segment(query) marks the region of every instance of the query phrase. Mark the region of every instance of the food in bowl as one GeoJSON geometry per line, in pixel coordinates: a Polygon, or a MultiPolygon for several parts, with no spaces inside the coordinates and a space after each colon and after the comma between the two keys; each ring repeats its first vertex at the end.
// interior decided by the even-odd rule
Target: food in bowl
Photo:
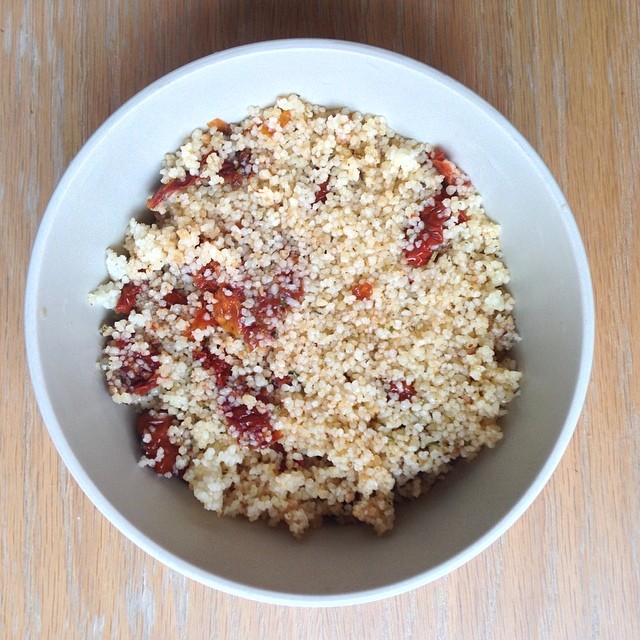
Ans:
{"type": "Polygon", "coordinates": [[[328,518],[369,523],[379,534],[393,528],[395,502],[420,495],[459,458],[472,458],[484,447],[492,447],[502,438],[498,420],[518,390],[520,375],[508,353],[517,336],[513,315],[514,300],[505,288],[510,276],[500,254],[499,227],[484,214],[481,198],[467,176],[438,148],[397,135],[381,117],[309,104],[293,94],[266,108],[252,108],[244,121],[232,125],[217,119],[192,133],[179,150],[165,157],[160,186],[147,202],[156,222],[129,221],[122,254],[107,250],[108,281],[91,294],[91,300],[115,311],[115,318],[100,329],[106,340],[101,363],[113,401],[138,408],[136,425],[144,453],[140,463],[161,475],[183,477],[206,508],[221,514],[285,523],[296,537],[328,518]]]}

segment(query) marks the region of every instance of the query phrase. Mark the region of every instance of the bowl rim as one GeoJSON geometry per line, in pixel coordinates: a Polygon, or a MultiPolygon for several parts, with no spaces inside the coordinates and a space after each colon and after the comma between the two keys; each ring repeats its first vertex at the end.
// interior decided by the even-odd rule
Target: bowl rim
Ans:
{"type": "Polygon", "coordinates": [[[123,535],[155,559],[181,574],[226,593],[265,603],[293,606],[322,607],[361,604],[401,594],[434,581],[458,568],[483,551],[508,530],[530,506],[548,481],[563,455],[575,430],[585,400],[593,362],[595,331],[595,311],[591,277],[585,249],[575,220],[563,194],[549,170],[532,146],[504,116],[476,93],[456,80],[420,61],[379,47],[343,40],[315,38],[292,38],[256,42],[218,51],[179,67],[156,80],[130,98],[108,117],[87,140],[69,164],[54,190],[42,217],[32,248],[25,289],[24,314],[24,334],[28,367],[37,404],[52,441],[69,472],[92,503],[123,535]],[[56,417],[46,389],[45,377],[38,347],[38,325],[37,292],[39,275],[49,234],[55,223],[61,201],[94,150],[109,133],[129,112],[157,91],[178,79],[201,68],[243,56],[287,50],[316,51],[355,53],[407,67],[449,88],[470,101],[507,132],[543,179],[563,216],[563,222],[578,267],[583,333],[577,380],[566,419],[553,448],[541,470],[522,496],[497,523],[482,536],[456,555],[428,570],[406,579],[373,589],[327,595],[304,595],[258,588],[220,577],[199,568],[162,548],[121,515],[89,477],[72,450],[56,417]]]}

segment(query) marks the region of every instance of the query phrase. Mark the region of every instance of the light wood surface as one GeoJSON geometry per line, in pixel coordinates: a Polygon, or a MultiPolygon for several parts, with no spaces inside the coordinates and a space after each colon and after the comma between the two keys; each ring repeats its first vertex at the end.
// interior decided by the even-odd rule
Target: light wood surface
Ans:
{"type": "Polygon", "coordinates": [[[635,0],[602,1],[354,0],[111,0],[103,3],[80,0],[2,0],[0,7],[0,294],[1,481],[0,638],[164,638],[275,639],[542,638],[640,638],[640,282],[638,261],[640,237],[640,4],[635,0]],[[493,546],[450,576],[402,596],[369,605],[321,610],[286,608],[250,602],[206,588],[171,571],[132,545],[95,509],[67,473],[51,443],[33,398],[24,358],[21,309],[30,248],[45,206],[66,165],[91,133],[118,106],[158,76],[207,53],[252,41],[291,36],[332,37],[376,44],[419,59],[465,83],[506,115],[542,155],[564,190],[582,232],[591,265],[597,305],[597,334],[594,370],[586,406],[569,449],[547,487],[523,517],[493,546]]]}

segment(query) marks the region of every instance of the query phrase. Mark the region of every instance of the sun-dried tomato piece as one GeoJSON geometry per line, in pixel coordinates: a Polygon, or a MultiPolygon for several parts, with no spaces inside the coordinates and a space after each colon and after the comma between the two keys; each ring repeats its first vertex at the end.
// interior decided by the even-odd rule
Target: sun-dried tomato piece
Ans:
{"type": "Polygon", "coordinates": [[[216,261],[211,261],[193,274],[193,281],[195,286],[202,291],[216,292],[220,286],[218,280],[220,265],[216,261]]]}
{"type": "MultiPolygon", "coordinates": [[[[260,133],[269,137],[273,137],[276,131],[276,130],[271,127],[269,122],[263,122],[258,130],[260,133]]],[[[281,128],[285,127],[291,119],[291,113],[286,110],[281,112],[278,118],[278,123],[281,128]]]]}
{"type": "Polygon", "coordinates": [[[432,161],[434,166],[439,173],[443,175],[445,180],[448,185],[455,185],[457,180],[457,169],[455,165],[450,161],[446,159],[439,160],[434,158],[432,161]]]}
{"type": "Polygon", "coordinates": [[[283,472],[287,470],[287,464],[288,458],[292,467],[300,469],[306,467],[305,458],[295,458],[291,455],[299,451],[293,447],[288,453],[280,442],[276,442],[271,448],[278,452],[281,456],[280,463],[280,472],[283,472]]]}
{"type": "Polygon", "coordinates": [[[251,310],[254,321],[250,324],[242,324],[242,334],[245,342],[253,347],[256,347],[266,340],[277,338],[277,329],[282,315],[287,307],[287,303],[283,297],[266,294],[259,297],[251,310]]]}
{"type": "MultiPolygon", "coordinates": [[[[270,448],[274,450],[279,456],[279,472],[282,473],[288,470],[287,462],[289,462],[291,467],[298,468],[306,468],[305,459],[301,459],[290,457],[281,442],[279,441],[273,443],[270,448]]],[[[297,449],[293,449],[288,453],[293,454],[297,452],[297,449]]]]}
{"type": "Polygon", "coordinates": [[[265,404],[273,404],[275,401],[275,395],[265,387],[261,387],[257,388],[251,384],[246,376],[243,375],[235,377],[231,377],[226,386],[230,390],[229,401],[229,406],[239,403],[244,395],[254,396],[256,400],[265,404]]]}
{"type": "Polygon", "coordinates": [[[232,365],[221,358],[213,354],[209,350],[201,351],[197,350],[193,352],[194,360],[200,361],[205,369],[214,372],[216,379],[216,385],[221,388],[226,386],[232,372],[232,365]]]}
{"type": "Polygon", "coordinates": [[[281,474],[287,470],[287,455],[282,443],[278,441],[272,444],[270,448],[276,452],[279,456],[278,470],[281,474]]]}
{"type": "Polygon", "coordinates": [[[175,418],[169,414],[165,414],[149,411],[144,411],[137,416],[136,421],[136,431],[141,438],[147,430],[156,430],[154,429],[164,426],[168,426],[174,423],[175,418]]]}
{"type": "Polygon", "coordinates": [[[278,122],[281,127],[285,127],[291,120],[292,116],[291,117],[291,112],[287,110],[283,110],[278,119],[278,122]]]}
{"type": "Polygon", "coordinates": [[[236,155],[230,156],[225,159],[218,173],[219,176],[222,177],[225,183],[230,185],[234,190],[241,187],[245,178],[252,172],[251,161],[251,153],[250,149],[244,149],[236,155]]]}
{"type": "Polygon", "coordinates": [[[148,379],[140,382],[132,386],[129,393],[142,396],[147,394],[153,389],[158,386],[159,380],[157,373],[155,373],[148,379]]]}
{"type": "Polygon", "coordinates": [[[252,158],[251,149],[246,148],[238,153],[237,158],[237,163],[242,169],[246,176],[252,173],[252,158]]]}
{"type": "Polygon", "coordinates": [[[236,290],[227,287],[223,287],[214,294],[215,301],[213,309],[213,315],[216,323],[223,329],[233,336],[238,337],[241,333],[241,321],[242,295],[236,290]]]}
{"type": "Polygon", "coordinates": [[[230,125],[225,121],[219,118],[215,118],[206,124],[212,129],[216,129],[226,135],[230,135],[231,131],[230,125]]]}
{"type": "Polygon", "coordinates": [[[188,173],[184,180],[175,179],[165,184],[162,184],[156,191],[147,201],[147,207],[152,211],[157,210],[160,204],[172,194],[178,191],[182,190],[195,183],[198,177],[188,173]]]}
{"type": "Polygon", "coordinates": [[[174,417],[166,415],[151,416],[148,411],[139,416],[136,425],[137,430],[141,438],[141,442],[146,458],[155,461],[154,469],[156,473],[163,475],[168,472],[177,475],[181,475],[175,468],[176,461],[179,454],[179,445],[171,441],[168,431],[174,421],[174,417]],[[160,448],[162,451],[161,459],[157,460],[160,448]]]}
{"type": "MultiPolygon", "coordinates": [[[[174,179],[167,183],[161,185],[151,197],[147,201],[148,208],[152,211],[157,211],[161,203],[172,194],[177,191],[184,190],[189,186],[196,183],[199,179],[200,175],[194,175],[188,172],[183,180],[174,179]]],[[[214,151],[211,150],[201,156],[199,169],[201,173],[205,166],[208,158],[214,151]]]]}
{"type": "Polygon", "coordinates": [[[326,201],[329,190],[329,179],[318,185],[318,190],[316,191],[314,203],[323,203],[326,201]]]}
{"type": "Polygon", "coordinates": [[[277,330],[282,317],[288,306],[284,298],[280,296],[274,296],[267,294],[258,298],[257,302],[251,310],[254,320],[250,325],[243,325],[242,330],[243,336],[246,342],[253,347],[257,346],[266,340],[277,338],[277,330]]]}
{"type": "Polygon", "coordinates": [[[241,444],[255,448],[264,448],[270,446],[279,440],[282,436],[281,432],[273,428],[269,414],[261,412],[256,406],[250,408],[243,404],[232,406],[229,404],[224,404],[223,411],[231,434],[238,439],[241,444]]]}
{"type": "Polygon", "coordinates": [[[217,325],[235,337],[242,336],[246,343],[256,348],[262,341],[276,338],[279,321],[295,300],[299,301],[304,295],[303,279],[288,270],[276,275],[268,289],[254,298],[250,313],[251,317],[250,321],[242,316],[242,307],[245,300],[245,294],[241,288],[219,282],[219,265],[214,261],[194,273],[193,280],[198,290],[212,292],[214,300],[210,303],[201,302],[201,307],[195,314],[188,333],[189,337],[193,337],[193,331],[217,325]]]}
{"type": "Polygon", "coordinates": [[[196,312],[192,321],[187,335],[193,339],[193,332],[198,329],[204,329],[217,325],[235,337],[240,336],[242,332],[241,317],[241,313],[243,298],[241,292],[228,286],[222,285],[213,294],[214,302],[208,305],[204,302],[201,302],[201,306],[196,312]],[[212,310],[209,310],[208,306],[212,306],[212,310]]]}
{"type": "Polygon", "coordinates": [[[423,224],[423,228],[418,234],[412,248],[405,251],[405,257],[408,264],[415,267],[419,267],[428,264],[434,252],[440,249],[444,241],[444,222],[450,217],[450,210],[443,203],[441,199],[436,198],[434,204],[426,206],[420,214],[420,218],[423,224]]]}
{"type": "Polygon", "coordinates": [[[387,390],[388,389],[387,397],[390,401],[397,398],[398,401],[410,400],[416,395],[416,391],[413,385],[405,381],[393,381],[388,384],[387,390]]]}
{"type": "Polygon", "coordinates": [[[187,305],[187,297],[184,292],[174,289],[163,297],[164,302],[169,306],[176,305],[187,305]]]}
{"type": "Polygon", "coordinates": [[[121,314],[128,315],[136,307],[137,298],[141,291],[141,287],[130,282],[123,285],[119,299],[115,307],[115,311],[121,314]]]}
{"type": "MultiPolygon", "coordinates": [[[[282,298],[284,296],[286,305],[289,306],[288,298],[299,302],[304,296],[304,283],[302,278],[291,270],[286,270],[279,273],[274,277],[274,282],[279,286],[279,293],[282,298]]],[[[293,259],[294,264],[297,264],[297,255],[293,259]]]]}
{"type": "Polygon", "coordinates": [[[364,300],[370,298],[373,292],[373,287],[371,283],[367,282],[363,282],[356,285],[352,286],[351,291],[354,296],[359,300],[364,300]]]}
{"type": "Polygon", "coordinates": [[[293,378],[294,377],[286,375],[288,376],[280,377],[274,377],[272,380],[273,384],[278,388],[284,385],[288,385],[289,386],[293,385],[293,378]]]}
{"type": "Polygon", "coordinates": [[[240,188],[243,181],[243,177],[239,172],[236,164],[232,160],[226,159],[217,174],[222,177],[225,183],[230,185],[234,190],[240,188]]]}
{"type": "Polygon", "coordinates": [[[268,290],[258,296],[251,310],[253,321],[249,324],[242,324],[242,333],[246,343],[254,347],[258,346],[263,342],[277,338],[277,331],[283,317],[290,308],[293,300],[300,301],[304,295],[304,284],[302,279],[291,271],[287,270],[275,275],[273,281],[268,290]]]}
{"type": "Polygon", "coordinates": [[[194,330],[203,330],[217,324],[213,313],[204,307],[200,307],[196,312],[191,322],[188,334],[192,339],[194,330]]]}
{"type": "Polygon", "coordinates": [[[448,159],[443,151],[438,148],[434,148],[429,155],[434,167],[444,178],[442,186],[444,195],[446,195],[445,191],[446,187],[450,185],[454,186],[470,184],[468,176],[461,171],[453,162],[448,159]]]}
{"type": "Polygon", "coordinates": [[[121,365],[115,372],[110,384],[119,392],[126,392],[137,395],[145,395],[158,385],[159,379],[157,371],[160,367],[159,354],[159,348],[155,346],[150,347],[148,353],[142,354],[133,348],[133,344],[120,340],[113,343],[120,351],[119,356],[121,360],[121,365]]]}

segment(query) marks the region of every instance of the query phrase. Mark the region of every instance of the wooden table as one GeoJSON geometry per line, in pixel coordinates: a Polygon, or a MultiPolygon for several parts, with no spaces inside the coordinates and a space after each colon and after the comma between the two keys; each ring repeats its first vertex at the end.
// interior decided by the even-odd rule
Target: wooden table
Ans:
{"type": "Polygon", "coordinates": [[[602,1],[352,0],[113,0],[109,2],[3,0],[0,12],[0,60],[1,346],[1,545],[0,638],[218,638],[222,639],[419,638],[640,638],[640,283],[638,257],[640,234],[640,4],[635,0],[602,1]],[[446,578],[402,596],[368,605],[326,610],[294,609],[253,603],[206,588],[171,571],[132,545],[98,512],[71,479],[53,447],[34,402],[23,353],[21,307],[30,248],[45,205],[65,167],[89,135],[118,106],[157,77],[207,53],[252,41],[293,36],[329,37],[365,42],[398,51],[430,64],[468,85],[506,115],[541,154],[565,191],[583,235],[592,268],[597,306],[597,339],[593,377],[585,409],[567,453],[546,489],[514,527],[488,550],[446,578]]]}

